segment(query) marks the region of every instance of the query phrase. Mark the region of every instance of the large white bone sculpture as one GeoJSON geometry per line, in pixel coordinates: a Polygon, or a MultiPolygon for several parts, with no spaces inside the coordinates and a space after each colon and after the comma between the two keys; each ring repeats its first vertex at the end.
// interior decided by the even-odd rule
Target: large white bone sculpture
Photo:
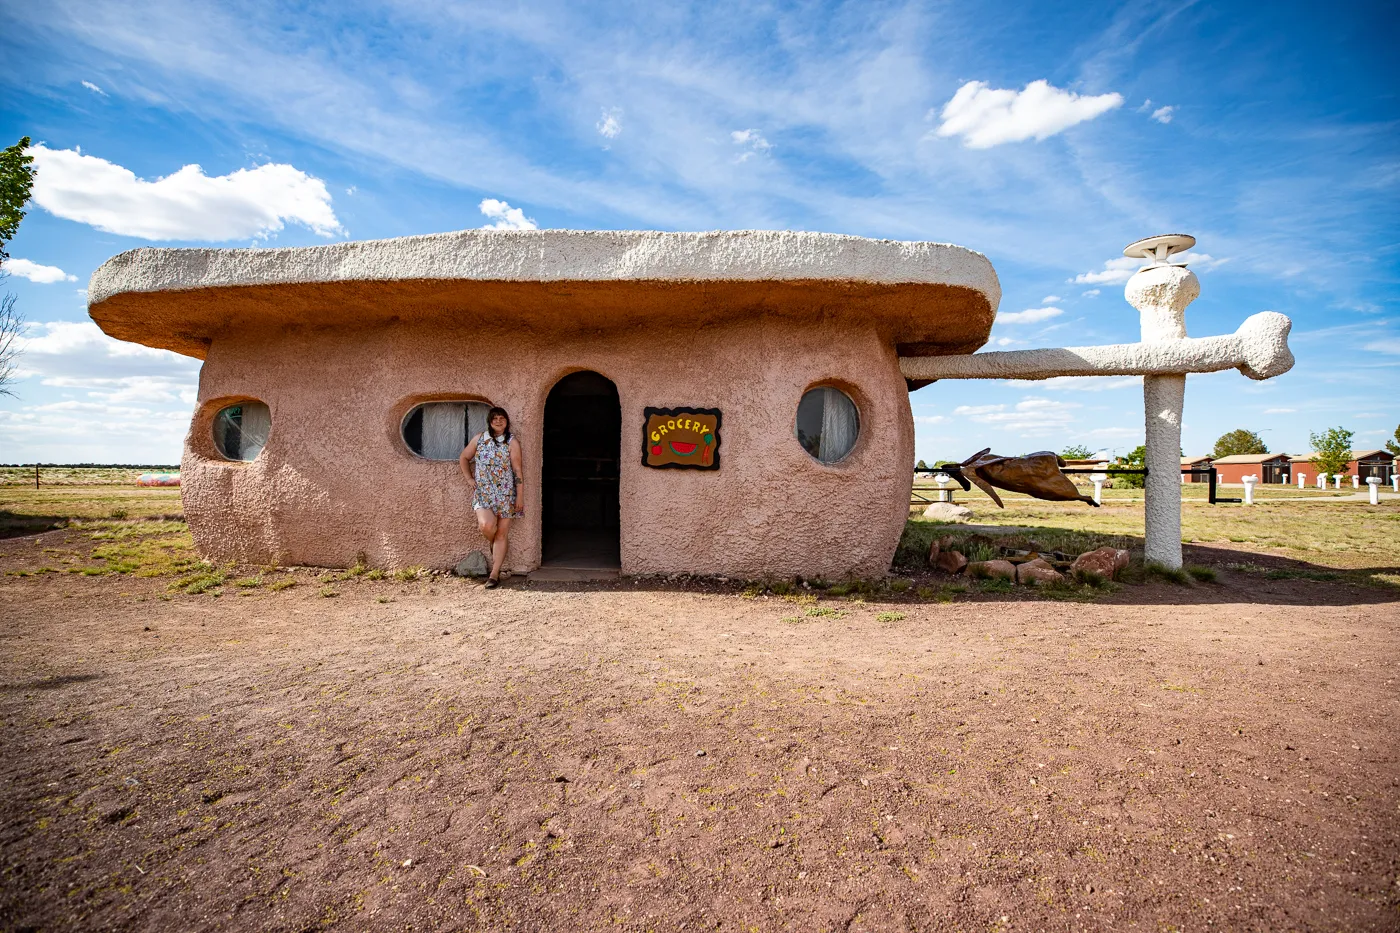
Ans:
{"type": "Polygon", "coordinates": [[[1262,312],[1249,317],[1234,334],[1196,339],[1186,337],[1184,310],[1200,293],[1199,279],[1181,263],[1169,262],[1171,255],[1190,249],[1196,241],[1188,235],[1162,235],[1138,241],[1124,249],[1124,255],[1148,261],[1125,285],[1125,298],[1141,313],[1141,343],[994,352],[956,356],[900,358],[901,372],[908,379],[1046,379],[1060,376],[1143,375],[1146,432],[1145,559],[1174,569],[1182,566],[1180,495],[1180,433],[1186,374],[1236,368],[1254,380],[1269,379],[1287,372],[1295,362],[1286,342],[1292,322],[1279,312],[1262,312]]]}

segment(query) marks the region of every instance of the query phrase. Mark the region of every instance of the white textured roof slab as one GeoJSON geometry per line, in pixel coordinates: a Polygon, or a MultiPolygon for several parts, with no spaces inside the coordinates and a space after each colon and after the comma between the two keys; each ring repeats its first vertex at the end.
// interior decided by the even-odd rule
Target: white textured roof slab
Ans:
{"type": "Polygon", "coordinates": [[[985,342],[1002,293],[994,268],[983,254],[949,244],[879,240],[825,233],[757,231],[689,233],[617,231],[469,231],[280,249],[141,248],[116,255],[93,273],[88,290],[90,316],[111,336],[203,358],[210,342],[230,329],[293,324],[367,326],[379,321],[445,318],[463,322],[483,314],[530,319],[575,319],[602,328],[687,320],[721,321],[727,316],[758,313],[847,318],[880,327],[905,353],[969,352],[985,342]]]}
{"type": "Polygon", "coordinates": [[[1000,285],[990,261],[980,253],[950,244],[869,239],[828,233],[761,231],[682,233],[647,231],[515,231],[471,230],[448,233],[281,249],[140,248],[119,254],[94,271],[88,290],[90,307],[121,293],[247,286],[365,281],[443,280],[531,282],[704,281],[831,281],[882,284],[931,284],[960,286],[980,291],[994,308],[1000,303],[1000,285]]]}

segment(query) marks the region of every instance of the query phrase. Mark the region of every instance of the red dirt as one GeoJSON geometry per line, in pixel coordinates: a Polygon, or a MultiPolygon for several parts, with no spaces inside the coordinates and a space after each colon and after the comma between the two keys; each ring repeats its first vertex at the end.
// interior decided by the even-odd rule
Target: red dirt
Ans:
{"type": "MultiPolygon", "coordinates": [[[[318,598],[314,586],[160,600],[164,581],[48,575],[0,582],[0,711],[4,725],[0,922],[3,929],[930,930],[1396,929],[1400,896],[1400,735],[1396,729],[1400,613],[1393,598],[1347,585],[1225,577],[1222,586],[1126,588],[1106,603],[1001,602],[856,604],[823,599],[844,617],[809,617],[790,601],[637,586],[563,589],[512,581],[494,593],[457,580],[341,584],[339,598],[318,598]]],[[[29,545],[11,540],[5,567],[29,545]]]]}

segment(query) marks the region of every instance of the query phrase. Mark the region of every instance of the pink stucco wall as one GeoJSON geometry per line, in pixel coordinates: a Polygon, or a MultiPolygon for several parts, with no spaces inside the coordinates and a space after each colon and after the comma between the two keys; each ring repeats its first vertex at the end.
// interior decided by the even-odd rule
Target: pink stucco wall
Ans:
{"type": "Polygon", "coordinates": [[[513,528],[507,566],[520,572],[540,564],[541,430],[545,400],[553,384],[572,371],[592,369],[616,382],[622,407],[621,558],[624,573],[683,572],[750,577],[876,575],[887,570],[906,516],[914,450],[913,421],[889,330],[845,316],[808,319],[753,314],[746,320],[686,327],[673,323],[594,331],[573,324],[453,327],[450,322],[394,322],[360,329],[293,327],[230,328],[210,343],[182,468],[184,506],[199,549],[211,558],[284,564],[347,566],[362,552],[372,567],[449,566],[482,545],[458,464],[414,457],[400,438],[401,419],[415,404],[435,399],[480,398],[507,408],[523,443],[528,515],[513,528]],[[644,406],[722,408],[722,468],[715,472],[647,469],[640,464],[640,431],[644,406]],[[855,399],[861,415],[860,441],[845,461],[830,467],[811,459],[794,438],[794,417],[802,393],[817,382],[839,385],[855,399]],[[210,423],[221,406],[250,398],[268,403],[272,413],[271,439],[256,461],[225,463],[214,451],[210,423]]]}

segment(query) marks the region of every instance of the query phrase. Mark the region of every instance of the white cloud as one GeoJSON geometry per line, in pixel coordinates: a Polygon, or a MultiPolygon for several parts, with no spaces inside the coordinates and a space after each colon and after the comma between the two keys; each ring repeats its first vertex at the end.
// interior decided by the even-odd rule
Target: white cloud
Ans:
{"type": "Polygon", "coordinates": [[[1055,304],[1063,300],[1059,295],[1049,295],[1041,299],[1041,305],[1050,305],[1055,304]]]}
{"type": "Polygon", "coordinates": [[[1043,307],[1008,313],[1000,312],[996,315],[995,324],[1011,325],[1035,323],[1059,316],[1064,313],[1062,309],[1051,307],[1043,307]]]}
{"type": "Polygon", "coordinates": [[[1392,338],[1368,342],[1363,348],[1370,351],[1392,354],[1400,354],[1400,339],[1396,338],[1392,338]]]}
{"type": "Polygon", "coordinates": [[[914,416],[914,422],[922,424],[936,424],[948,421],[948,417],[943,415],[933,415],[929,416],[914,416]]]}
{"type": "Polygon", "coordinates": [[[108,96],[106,92],[95,83],[85,80],[80,83],[83,87],[99,95],[104,97],[108,96]]]}
{"type": "Polygon", "coordinates": [[[1103,271],[1082,273],[1067,282],[1071,284],[1101,284],[1124,283],[1143,265],[1143,261],[1139,259],[1126,257],[1120,257],[1105,262],[1103,271]]]}
{"type": "MultiPolygon", "coordinates": [[[[1104,262],[1104,267],[1101,271],[1081,273],[1067,282],[1071,284],[1115,284],[1126,283],[1144,263],[1142,259],[1127,257],[1119,257],[1104,262]]],[[[1211,271],[1228,262],[1229,258],[1218,258],[1206,253],[1187,252],[1174,257],[1173,262],[1184,262],[1192,268],[1203,271],[1211,271]]],[[[1093,290],[1092,294],[1097,295],[1099,290],[1093,290]]]]}
{"type": "Polygon", "coordinates": [[[1164,106],[1153,111],[1150,118],[1162,124],[1170,124],[1175,106],[1164,106]]]}
{"type": "Polygon", "coordinates": [[[4,261],[0,266],[3,271],[28,280],[37,284],[49,284],[66,281],[72,282],[78,280],[75,275],[67,274],[60,267],[38,264],[26,259],[18,258],[13,258],[4,261]]]}
{"type": "Polygon", "coordinates": [[[525,216],[522,209],[511,207],[507,202],[489,198],[481,201],[479,207],[482,214],[496,221],[485,225],[481,229],[504,230],[537,230],[537,225],[535,221],[525,216]]]}
{"type": "Polygon", "coordinates": [[[33,190],[34,202],[56,216],[86,224],[105,232],[151,240],[185,240],[218,241],[263,237],[283,229],[286,221],[303,224],[324,237],[344,232],[332,209],[331,198],[324,182],[288,165],[271,163],[221,176],[207,176],[199,165],[186,165],[177,172],[154,181],[142,180],[123,166],[73,150],[52,150],[39,144],[29,149],[38,170],[33,190]]]}
{"type": "Polygon", "coordinates": [[[964,417],[976,423],[993,425],[1014,431],[1019,431],[1023,437],[1043,436],[1057,432],[1074,422],[1074,410],[1080,408],[1080,404],[1035,397],[1027,397],[1010,408],[1003,404],[968,406],[957,406],[952,415],[964,417]]]}
{"type": "Polygon", "coordinates": [[[1087,290],[1082,293],[1082,297],[1089,297],[1091,298],[1099,296],[1101,293],[1100,289],[1095,288],[1087,290]]]}
{"type": "Polygon", "coordinates": [[[1018,344],[1022,344],[1027,341],[1013,339],[1008,337],[995,337],[992,341],[997,347],[1006,347],[1018,344]]]}
{"type": "Polygon", "coordinates": [[[196,360],[170,352],[114,339],[106,335],[92,322],[57,321],[30,325],[16,343],[21,352],[19,378],[40,377],[45,380],[68,380],[64,385],[77,385],[70,380],[98,381],[138,377],[143,378],[169,376],[195,381],[200,363],[196,360]]]}
{"type": "Polygon", "coordinates": [[[1116,377],[1096,376],[1061,376],[1044,380],[1038,385],[1051,390],[1082,391],[1105,391],[1141,385],[1141,376],[1116,377]]]}
{"type": "Polygon", "coordinates": [[[1024,90],[994,89],[984,82],[972,81],[963,85],[941,111],[942,123],[936,131],[939,137],[962,136],[966,148],[979,149],[1032,138],[1042,140],[1120,106],[1124,100],[1117,92],[1095,96],[1083,96],[1054,87],[1044,80],[1037,80],[1027,85],[1024,90]]]}
{"type": "Polygon", "coordinates": [[[733,142],[736,146],[746,147],[748,151],[744,152],[735,159],[736,162],[745,162],[756,154],[760,154],[771,149],[771,144],[756,130],[750,129],[732,131],[730,135],[733,142]]]}
{"type": "Polygon", "coordinates": [[[1267,415],[1274,414],[1289,414],[1296,413],[1298,409],[1288,408],[1271,408],[1265,410],[1263,413],[1267,415]]]}
{"type": "Polygon", "coordinates": [[[596,127],[598,133],[609,139],[616,138],[622,131],[622,126],[620,120],[622,112],[618,107],[602,110],[601,118],[596,127]]]}
{"type": "Polygon", "coordinates": [[[1141,113],[1146,112],[1152,108],[1152,101],[1150,98],[1145,100],[1136,110],[1136,112],[1141,113]]]}

